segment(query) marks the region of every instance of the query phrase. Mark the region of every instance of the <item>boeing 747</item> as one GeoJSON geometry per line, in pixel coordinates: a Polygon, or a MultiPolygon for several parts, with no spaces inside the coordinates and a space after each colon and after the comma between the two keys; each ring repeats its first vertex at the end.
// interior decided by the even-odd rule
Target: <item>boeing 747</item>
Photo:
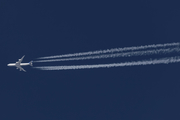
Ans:
{"type": "Polygon", "coordinates": [[[31,61],[28,63],[20,63],[22,62],[24,57],[26,56],[24,55],[21,59],[17,60],[19,61],[15,63],[11,63],[6,66],[14,66],[21,71],[27,72],[20,66],[25,66],[29,65],[32,66],[33,65],[33,61],[31,61]]]}

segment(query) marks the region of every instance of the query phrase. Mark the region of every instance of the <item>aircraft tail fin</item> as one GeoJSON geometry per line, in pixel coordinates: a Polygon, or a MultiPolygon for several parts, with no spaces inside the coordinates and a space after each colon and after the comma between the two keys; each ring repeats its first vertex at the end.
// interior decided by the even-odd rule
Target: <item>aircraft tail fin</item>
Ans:
{"type": "Polygon", "coordinates": [[[33,66],[33,61],[31,61],[29,62],[30,66],[33,66]]]}

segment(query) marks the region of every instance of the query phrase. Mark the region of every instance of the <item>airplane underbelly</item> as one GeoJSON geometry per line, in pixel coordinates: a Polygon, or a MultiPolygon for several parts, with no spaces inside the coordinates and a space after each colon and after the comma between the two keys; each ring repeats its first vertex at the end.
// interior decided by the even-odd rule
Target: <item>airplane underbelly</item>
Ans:
{"type": "Polygon", "coordinates": [[[20,66],[24,66],[29,65],[29,63],[21,63],[20,66]]]}
{"type": "Polygon", "coordinates": [[[16,66],[16,64],[11,63],[6,66],[16,66]]]}

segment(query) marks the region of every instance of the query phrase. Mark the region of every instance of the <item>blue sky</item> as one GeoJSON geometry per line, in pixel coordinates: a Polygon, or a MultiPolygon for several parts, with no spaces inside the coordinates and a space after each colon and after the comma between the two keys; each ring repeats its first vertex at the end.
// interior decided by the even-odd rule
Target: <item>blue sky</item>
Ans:
{"type": "MultiPolygon", "coordinates": [[[[155,0],[104,1],[46,1],[34,0],[28,1],[0,0],[0,40],[1,68],[0,91],[1,98],[0,101],[1,120],[17,119],[20,120],[37,120],[41,119],[46,120],[102,120],[130,120],[134,119],[143,120],[179,119],[179,113],[180,101],[179,63],[164,65],[155,65],[141,66],[125,67],[78,70],[54,71],[42,71],[29,67],[24,67],[28,72],[20,72],[14,68],[6,67],[9,62],[15,62],[25,54],[24,62],[28,62],[39,57],[57,55],[106,49],[166,43],[179,42],[180,12],[178,1],[155,0]]],[[[46,63],[34,63],[34,66],[55,65],[71,65],[94,64],[101,64],[126,61],[149,59],[149,55],[145,57],[105,59],[93,60],[73,61],[46,63]]],[[[174,56],[173,53],[167,56],[174,56]]]]}

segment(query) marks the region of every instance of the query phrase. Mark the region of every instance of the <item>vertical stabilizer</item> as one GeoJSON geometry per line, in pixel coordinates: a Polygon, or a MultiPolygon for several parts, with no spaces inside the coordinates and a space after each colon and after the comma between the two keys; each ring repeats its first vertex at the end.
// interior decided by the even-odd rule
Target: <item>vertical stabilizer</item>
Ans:
{"type": "Polygon", "coordinates": [[[30,66],[33,66],[33,61],[31,61],[29,62],[30,66]]]}

